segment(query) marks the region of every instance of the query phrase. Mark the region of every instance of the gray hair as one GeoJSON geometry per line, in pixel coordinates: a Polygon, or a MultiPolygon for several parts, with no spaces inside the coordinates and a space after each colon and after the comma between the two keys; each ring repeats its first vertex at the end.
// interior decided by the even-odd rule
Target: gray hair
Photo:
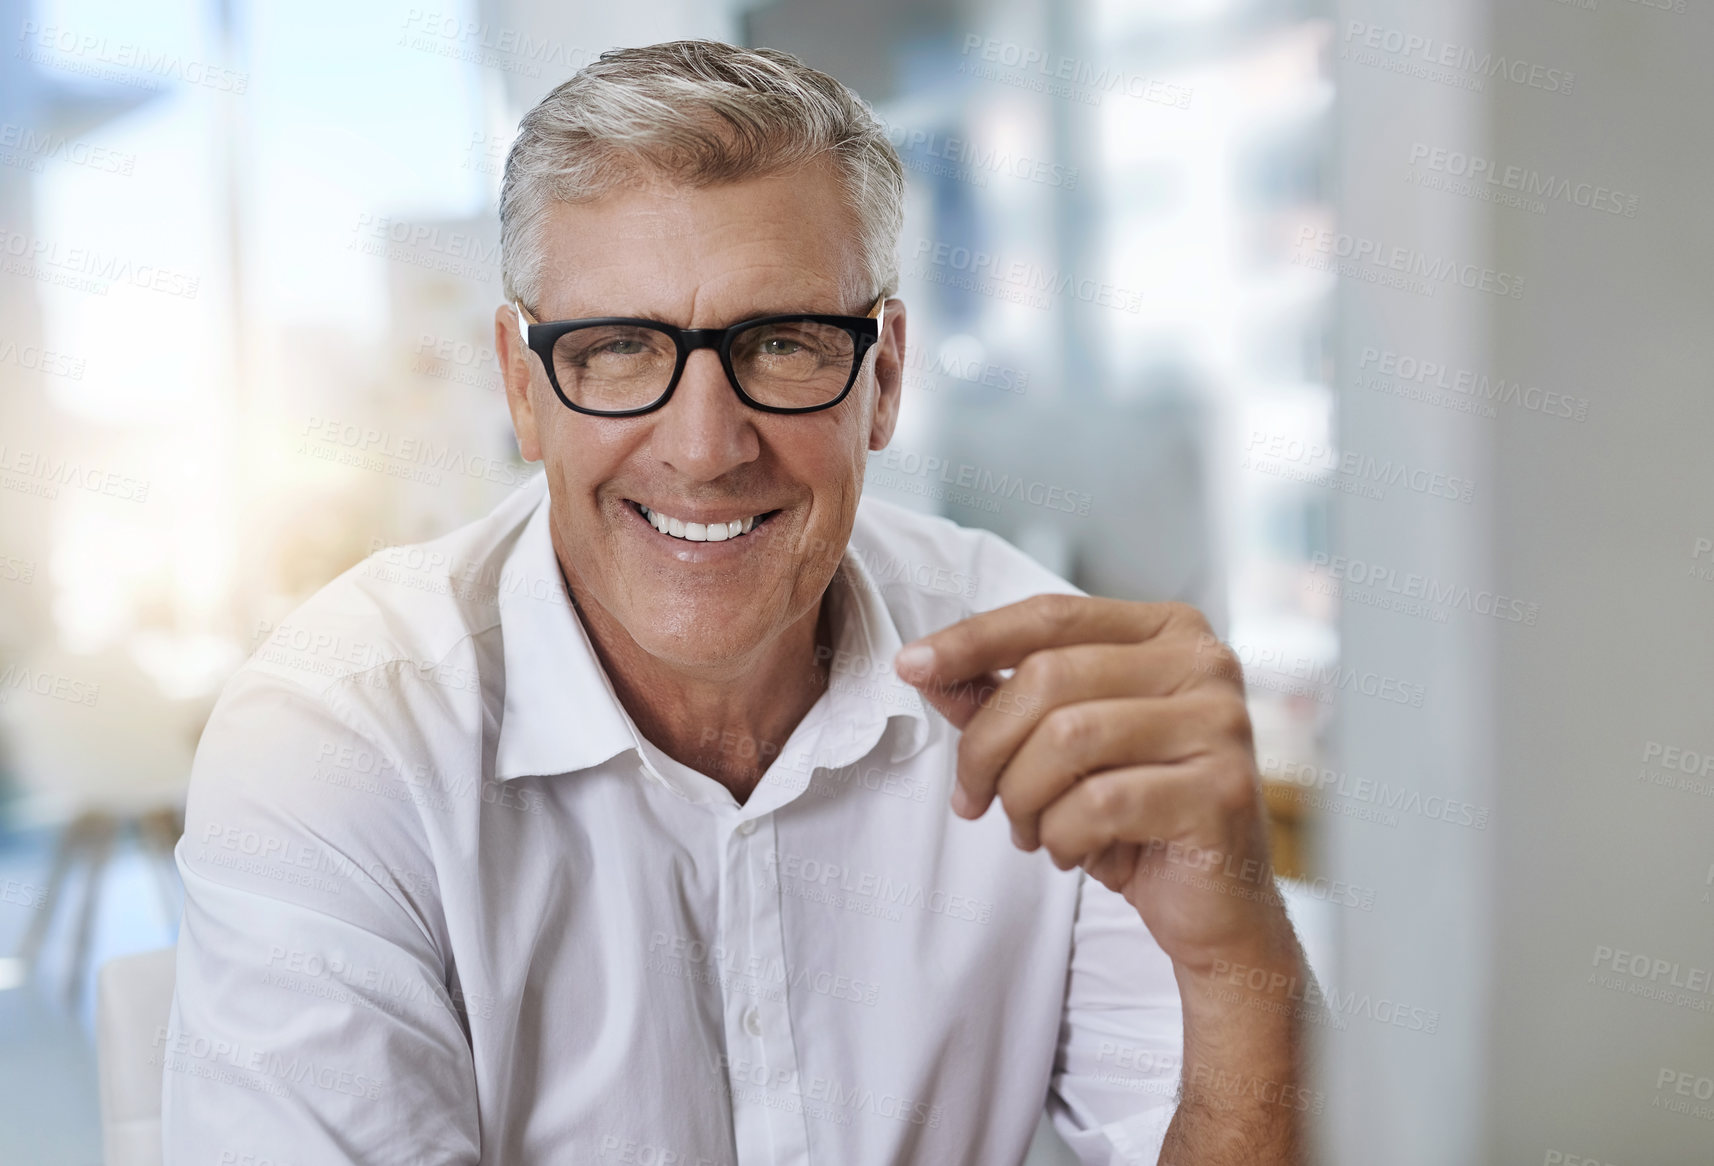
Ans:
{"type": "Polygon", "coordinates": [[[606,52],[556,88],[525,115],[506,162],[499,205],[505,295],[533,306],[538,302],[542,261],[541,226],[553,201],[576,202],[596,198],[624,182],[651,175],[695,187],[790,171],[829,155],[860,229],[859,247],[874,293],[895,294],[898,282],[897,243],[903,216],[904,174],[898,154],[867,104],[839,81],[778,50],[742,48],[709,40],[681,40],[606,52]]]}

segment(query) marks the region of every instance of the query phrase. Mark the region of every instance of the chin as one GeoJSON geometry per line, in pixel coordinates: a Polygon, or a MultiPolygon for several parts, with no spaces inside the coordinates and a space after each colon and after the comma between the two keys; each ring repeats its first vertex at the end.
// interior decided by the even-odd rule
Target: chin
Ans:
{"type": "Polygon", "coordinates": [[[732,595],[705,592],[694,596],[662,595],[652,601],[638,602],[634,592],[624,611],[615,613],[634,642],[650,656],[677,667],[699,671],[743,664],[770,638],[784,628],[764,625],[761,619],[733,620],[733,612],[743,605],[760,617],[778,609],[772,605],[754,607],[756,591],[732,595]]]}

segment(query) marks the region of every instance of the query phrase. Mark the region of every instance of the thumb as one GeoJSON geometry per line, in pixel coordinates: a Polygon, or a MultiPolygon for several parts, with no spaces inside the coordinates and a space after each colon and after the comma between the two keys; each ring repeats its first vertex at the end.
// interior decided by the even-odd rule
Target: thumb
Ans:
{"type": "Polygon", "coordinates": [[[894,662],[895,675],[911,685],[956,728],[962,730],[1001,684],[1003,679],[991,671],[974,678],[951,682],[938,675],[930,657],[922,656],[919,646],[913,645],[899,653],[894,662]]]}

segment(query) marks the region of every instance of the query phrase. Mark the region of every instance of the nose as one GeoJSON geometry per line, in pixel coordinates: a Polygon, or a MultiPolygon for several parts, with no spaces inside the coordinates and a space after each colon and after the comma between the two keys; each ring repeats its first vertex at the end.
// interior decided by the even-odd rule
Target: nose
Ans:
{"type": "Polygon", "coordinates": [[[670,400],[655,415],[657,419],[652,438],[654,454],[686,479],[709,482],[760,456],[760,439],[754,426],[755,412],[739,401],[714,350],[699,349],[690,354],[679,382],[670,400]]]}

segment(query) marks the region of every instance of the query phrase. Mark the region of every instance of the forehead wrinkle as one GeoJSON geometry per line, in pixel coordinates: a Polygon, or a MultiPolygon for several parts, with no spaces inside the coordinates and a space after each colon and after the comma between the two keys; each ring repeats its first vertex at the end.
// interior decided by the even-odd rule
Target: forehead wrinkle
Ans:
{"type": "MultiPolygon", "coordinates": [[[[850,212],[841,199],[832,205],[813,197],[816,182],[781,187],[780,176],[761,176],[754,208],[730,183],[714,187],[659,187],[581,203],[559,203],[550,214],[550,230],[560,245],[544,248],[561,261],[552,265],[562,271],[613,275],[622,287],[611,301],[586,295],[589,280],[573,278],[553,289],[578,305],[576,312],[543,308],[556,319],[597,314],[651,317],[690,327],[722,326],[750,316],[795,311],[857,312],[856,300],[867,299],[866,270],[855,234],[838,226],[849,226],[850,212]],[[810,195],[809,218],[833,220],[817,229],[822,241],[807,238],[790,213],[806,194],[810,195]],[[748,296],[733,296],[736,307],[723,306],[724,285],[747,272],[761,272],[748,296]],[[579,229],[576,219],[585,207],[600,216],[599,230],[579,229]],[[695,284],[676,287],[667,270],[683,271],[695,284]],[[706,305],[722,307],[729,319],[710,319],[702,315],[706,305]]],[[[825,183],[831,196],[838,199],[837,183],[825,183]]],[[[543,300],[554,300],[543,287],[543,300]]]]}

